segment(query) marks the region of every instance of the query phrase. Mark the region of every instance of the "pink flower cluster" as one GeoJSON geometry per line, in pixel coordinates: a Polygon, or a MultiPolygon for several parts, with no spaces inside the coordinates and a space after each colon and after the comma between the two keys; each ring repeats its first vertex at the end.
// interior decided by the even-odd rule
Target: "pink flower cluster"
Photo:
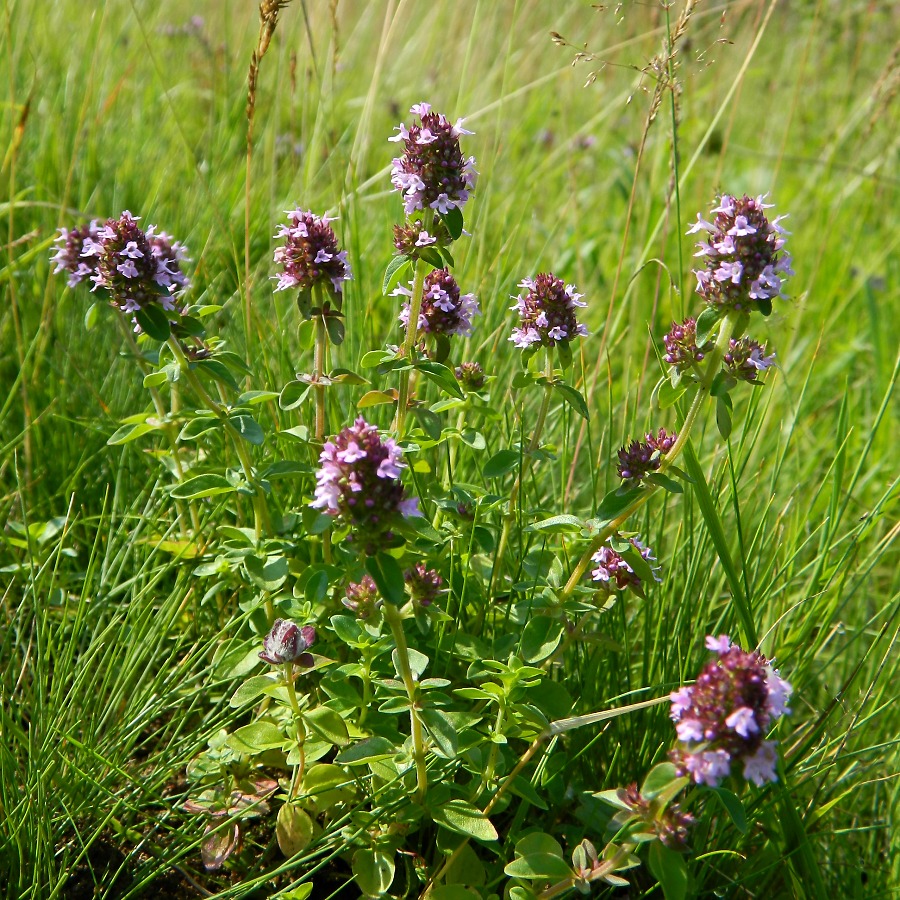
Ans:
{"type": "Polygon", "coordinates": [[[724,193],[712,211],[714,218],[711,223],[698,214],[696,223],[689,229],[688,234],[705,232],[708,238],[698,244],[697,257],[705,258],[705,268],[693,271],[698,281],[697,291],[708,304],[737,310],[758,308],[767,313],[771,307],[771,300],[780,296],[784,279],[792,274],[790,254],[782,252],[788,232],[778,223],[786,216],[778,216],[770,222],[764,212],[773,206],[764,202],[766,196],[738,198],[724,193]]]}
{"type": "MultiPolygon", "coordinates": [[[[463,128],[461,118],[454,126],[441,114],[432,112],[430,104],[423,102],[415,105],[409,110],[421,120],[409,126],[401,123],[391,141],[404,144],[404,154],[392,161],[391,180],[394,188],[402,194],[405,213],[411,216],[415,211],[430,208],[443,215],[455,208],[462,209],[475,186],[477,174],[474,157],[463,158],[459,142],[460,136],[474,133],[463,128]]],[[[420,239],[427,241],[430,236],[423,232],[420,239]]]]}
{"type": "Polygon", "coordinates": [[[660,468],[661,458],[671,450],[677,439],[677,433],[668,434],[662,427],[655,436],[653,433],[646,433],[644,441],[633,440],[630,445],[620,448],[617,453],[619,461],[617,468],[618,473],[621,478],[627,480],[640,480],[660,468]]]}
{"type": "Polygon", "coordinates": [[[167,312],[176,311],[175,300],[190,284],[180,265],[186,259],[184,246],[164,232],[156,233],[155,225],[143,230],[137,224],[139,219],[126,210],[118,219],[109,219],[103,227],[96,220],[72,230],[61,229],[57,242],[57,251],[51,259],[56,265],[55,273],[69,271],[68,286],[74,286],[89,278],[94,284],[92,291],[100,289],[107,291],[111,304],[123,312],[134,313],[147,305],[158,304],[167,312]]]}
{"type": "Polygon", "coordinates": [[[589,336],[586,327],[578,322],[576,310],[588,305],[581,300],[583,295],[578,293],[573,285],[568,285],[551,273],[540,273],[534,279],[526,278],[518,285],[526,291],[515,298],[516,302],[511,308],[520,314],[520,326],[513,329],[510,339],[519,349],[528,349],[540,345],[551,347],[559,343],[569,341],[578,336],[589,336]]]}
{"type": "Polygon", "coordinates": [[[374,614],[380,604],[380,595],[374,580],[370,575],[365,574],[359,583],[349,583],[345,590],[345,596],[341,601],[345,607],[355,613],[361,619],[367,619],[374,614]]]}
{"type": "Polygon", "coordinates": [[[671,717],[675,722],[680,745],[669,754],[680,773],[689,775],[696,783],[716,786],[731,773],[734,766],[741,763],[743,777],[759,786],[776,780],[777,742],[763,739],[774,720],[790,711],[787,705],[793,689],[759,652],[747,652],[732,643],[728,636],[707,637],[705,645],[719,657],[706,665],[693,686],[681,688],[671,694],[671,717]]]}
{"type": "Polygon", "coordinates": [[[757,384],[759,374],[764,372],[769,368],[775,365],[775,354],[766,355],[766,346],[746,336],[736,340],[732,338],[729,343],[729,349],[724,355],[723,360],[726,372],[737,379],[757,384]]]}
{"type": "Polygon", "coordinates": [[[343,283],[352,277],[346,251],[339,249],[336,235],[329,223],[332,219],[318,216],[309,211],[294,209],[287,212],[290,224],[279,226],[275,237],[282,239],[285,243],[274,251],[274,261],[283,266],[283,273],[272,277],[277,280],[276,292],[296,287],[301,291],[307,291],[317,284],[324,284],[337,294],[341,294],[343,283]]]}
{"type": "MultiPolygon", "coordinates": [[[[424,282],[422,302],[418,323],[418,332],[468,337],[473,332],[472,318],[481,314],[478,303],[473,294],[461,295],[457,282],[447,269],[435,269],[428,273],[424,282]]],[[[405,329],[409,319],[409,301],[404,304],[398,319],[405,329]]],[[[392,296],[412,297],[412,289],[399,286],[392,292],[392,296]]]]}
{"type": "MultiPolygon", "coordinates": [[[[641,596],[643,583],[625,557],[612,546],[602,546],[591,558],[598,566],[591,571],[592,579],[608,591],[631,589],[641,596]]],[[[636,552],[645,560],[652,562],[656,561],[650,548],[644,546],[637,538],[631,538],[630,543],[636,552]]],[[[659,583],[658,567],[652,567],[654,579],[659,583]]],[[[610,538],[610,545],[614,540],[610,538]]]]}
{"type": "Polygon", "coordinates": [[[696,341],[696,321],[693,317],[689,317],[681,324],[673,323],[669,331],[664,337],[665,351],[664,360],[680,372],[686,371],[702,361],[713,346],[712,342],[708,341],[698,348],[696,341]]]}
{"type": "Polygon", "coordinates": [[[352,533],[348,539],[358,543],[363,553],[375,553],[381,543],[394,539],[393,529],[400,518],[420,515],[417,498],[405,498],[400,476],[403,467],[402,452],[392,438],[382,439],[375,427],[359,416],[353,425],[345,428],[331,440],[325,442],[320,458],[321,467],[316,476],[315,496],[311,506],[333,516],[351,528],[352,533]]]}

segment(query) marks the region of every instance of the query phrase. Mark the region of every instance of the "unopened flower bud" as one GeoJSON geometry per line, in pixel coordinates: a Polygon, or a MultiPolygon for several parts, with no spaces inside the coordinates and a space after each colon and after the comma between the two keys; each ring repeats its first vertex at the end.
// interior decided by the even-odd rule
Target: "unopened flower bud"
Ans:
{"type": "Polygon", "coordinates": [[[264,649],[259,654],[260,659],[272,665],[280,665],[286,663],[292,663],[306,667],[313,665],[313,657],[305,652],[316,640],[316,629],[311,626],[300,627],[290,620],[276,619],[272,628],[264,639],[264,649]]]}

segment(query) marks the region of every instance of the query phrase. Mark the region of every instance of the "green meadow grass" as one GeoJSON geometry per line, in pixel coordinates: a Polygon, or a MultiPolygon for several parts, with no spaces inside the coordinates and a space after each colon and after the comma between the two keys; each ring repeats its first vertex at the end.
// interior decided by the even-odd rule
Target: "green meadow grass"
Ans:
{"type": "MultiPolygon", "coordinates": [[[[109,309],[86,330],[87,292],[69,290],[48,262],[56,227],[131,210],[189,245],[194,297],[224,306],[207,327],[252,361],[254,389],[278,390],[311,360],[297,345],[294,302],[270,290],[275,228],[293,205],[332,213],[355,272],[346,294],[347,342],[336,351],[340,364],[355,369],[366,350],[401,341],[395,299],[380,295],[400,201],[388,192],[392,129],[419,99],[466,121],[481,180],[465,214],[469,237],[456,248],[459,284],[478,295],[484,314],[460,358],[477,359],[495,379],[493,401],[504,416],[484,430],[491,452],[508,446],[535,421],[536,408],[504,393],[520,363],[509,342],[511,294],[523,276],[551,269],[585,293],[589,337],[576,353],[576,377],[589,402],[591,424],[552,406],[545,436],[558,458],[535,467],[526,489],[532,507],[588,517],[616,480],[614,451],[635,433],[670,422],[649,411],[662,335],[672,320],[696,310],[687,227],[718,191],[768,193],[787,220],[796,276],[754,335],[777,350],[780,368],[761,390],[742,392],[727,448],[710,422],[693,441],[713,502],[705,512],[695,493],[654,498],[633,521],[663,564],[664,579],[641,601],[614,605],[560,674],[582,713],[664,694],[699,671],[705,633],[738,632],[729,582],[713,537],[717,528],[731,554],[763,647],[795,687],[794,714],[780,729],[788,791],[803,827],[790,829],[781,787],[749,793],[754,835],[707,822],[694,841],[699,895],[879,897],[900,893],[897,666],[900,599],[897,482],[900,257],[897,11],[887,2],[700,3],[679,46],[678,93],[664,92],[657,117],[646,125],[655,84],[651,61],[666,43],[667,15],[658,3],[595,9],[587,2],[351,2],[329,3],[296,0],[285,10],[260,70],[251,187],[249,335],[243,313],[247,67],[258,29],[255,5],[248,2],[5,2],[0,40],[0,520],[0,875],[10,898],[64,898],[89,876],[97,847],[114,847],[129,887],[101,887],[99,897],[156,897],[174,865],[200,881],[201,823],[181,814],[185,766],[228,721],[233,684],[213,655],[244,621],[233,596],[205,597],[179,547],[153,440],[106,446],[120,419],[149,405],[109,309]],[[554,44],[551,30],[596,56],[572,66],[575,49],[554,44]],[[193,14],[205,17],[201,32],[180,29],[193,14]]],[[[674,740],[664,707],[572,733],[568,756],[597,791],[638,780],[674,740]]],[[[349,422],[361,389],[331,407],[331,430],[349,422]]],[[[479,456],[460,453],[456,478],[481,483],[479,456]]],[[[271,405],[262,412],[271,428],[289,428],[299,420],[271,405]]],[[[246,885],[211,883],[218,896],[242,896],[253,887],[246,885]]],[[[206,502],[200,514],[212,528],[221,510],[206,502]]]]}

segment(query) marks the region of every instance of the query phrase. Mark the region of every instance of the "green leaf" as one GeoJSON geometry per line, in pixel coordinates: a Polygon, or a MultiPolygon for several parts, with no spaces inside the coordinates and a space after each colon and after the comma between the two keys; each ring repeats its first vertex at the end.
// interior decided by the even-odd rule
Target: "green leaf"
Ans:
{"type": "Polygon", "coordinates": [[[255,753],[269,749],[280,748],[285,744],[285,738],[278,726],[271,722],[259,721],[240,728],[230,735],[226,741],[227,745],[238,752],[245,753],[255,753]]]}
{"type": "Polygon", "coordinates": [[[482,811],[462,800],[449,800],[440,807],[432,810],[432,818],[436,823],[445,827],[456,833],[482,841],[495,841],[499,838],[497,831],[482,811]]]}
{"type": "Polygon", "coordinates": [[[84,317],[84,326],[87,331],[91,331],[95,327],[99,311],[99,307],[97,303],[93,303],[88,308],[84,317]]]}
{"type": "Polygon", "coordinates": [[[588,420],[590,416],[586,401],[582,394],[575,388],[561,381],[553,382],[553,389],[562,395],[564,399],[579,415],[588,420]]]}
{"type": "Polygon", "coordinates": [[[251,677],[238,687],[230,699],[229,704],[232,708],[239,708],[253,701],[264,692],[266,688],[270,687],[276,683],[268,673],[251,677]]]}
{"type": "Polygon", "coordinates": [[[375,556],[369,556],[366,560],[366,569],[375,582],[383,598],[387,601],[397,605],[403,604],[406,599],[405,583],[403,571],[396,559],[387,554],[379,553],[375,556]]]}
{"type": "Polygon", "coordinates": [[[602,500],[597,510],[598,528],[603,528],[617,518],[639,497],[643,490],[640,486],[624,489],[619,489],[609,492],[602,500]]]}
{"type": "Polygon", "coordinates": [[[653,408],[661,410],[666,409],[672,406],[686,393],[688,385],[684,382],[679,382],[677,387],[673,385],[669,378],[663,378],[657,384],[651,396],[651,404],[653,408]]]}
{"type": "Polygon", "coordinates": [[[308,311],[308,304],[305,312],[298,296],[298,307],[304,318],[299,322],[297,330],[298,342],[299,347],[304,350],[310,350],[314,347],[316,332],[316,324],[312,319],[308,311]]]}
{"type": "Polygon", "coordinates": [[[732,401],[727,393],[716,398],[716,419],[717,427],[723,439],[727,441],[729,439],[732,429],[732,401]]]}
{"type": "Polygon", "coordinates": [[[242,393],[237,401],[238,405],[249,405],[247,406],[257,405],[272,400],[279,399],[279,393],[274,391],[256,390],[252,390],[242,393]]]}
{"type": "Polygon", "coordinates": [[[511,877],[527,879],[561,881],[572,876],[573,871],[563,858],[554,854],[538,852],[519,857],[505,866],[504,873],[511,877]]]}
{"type": "Polygon", "coordinates": [[[213,474],[204,474],[189,479],[174,486],[170,492],[172,497],[179,499],[197,499],[232,492],[236,489],[224,476],[213,474]]]}
{"type": "Polygon", "coordinates": [[[395,358],[394,354],[390,352],[382,350],[375,350],[365,353],[360,362],[360,366],[367,369],[376,367],[387,361],[395,358]]]}
{"type": "Polygon", "coordinates": [[[444,713],[439,710],[427,707],[420,712],[421,718],[428,732],[443,755],[450,759],[455,758],[458,752],[458,739],[457,730],[444,713]]]}
{"type": "Polygon", "coordinates": [[[199,437],[222,426],[222,420],[215,416],[197,416],[185,424],[178,436],[178,441],[185,442],[194,440],[199,437]]]}
{"type": "Polygon", "coordinates": [[[500,477],[510,472],[518,467],[520,459],[520,455],[519,451],[511,449],[497,451],[485,464],[483,470],[483,475],[486,479],[500,477]]]}
{"type": "Polygon", "coordinates": [[[360,765],[394,756],[398,752],[398,748],[387,738],[379,736],[374,736],[361,741],[344,750],[335,757],[335,762],[344,765],[360,765]]]}
{"type": "Polygon", "coordinates": [[[127,443],[136,439],[149,432],[156,430],[159,426],[143,422],[123,425],[106,441],[107,445],[113,446],[127,443]]]}
{"type": "Polygon", "coordinates": [[[440,363],[429,361],[423,361],[416,364],[416,368],[421,371],[431,380],[437,384],[446,394],[463,400],[466,396],[460,387],[453,370],[440,363]]]}
{"type": "Polygon", "coordinates": [[[263,444],[265,439],[265,434],[260,426],[251,416],[244,414],[230,415],[230,421],[241,437],[249,443],[258,446],[263,444]]]}
{"type": "Polygon", "coordinates": [[[236,392],[240,389],[227,364],[220,359],[205,359],[197,362],[196,366],[198,370],[203,372],[236,392]]]}
{"type": "Polygon", "coordinates": [[[391,259],[386,268],[383,279],[382,291],[383,295],[387,296],[392,289],[405,275],[411,265],[410,261],[407,257],[401,256],[396,256],[391,259]]]}
{"type": "Polygon", "coordinates": [[[152,303],[135,311],[135,319],[145,334],[155,340],[165,342],[170,338],[171,328],[167,313],[156,303],[152,303]]]}
{"type": "Polygon", "coordinates": [[[708,305],[697,318],[696,325],[696,336],[695,341],[698,348],[709,340],[711,334],[715,329],[723,314],[719,309],[708,305]]]}
{"type": "Polygon", "coordinates": [[[325,318],[325,325],[328,336],[332,344],[338,346],[343,343],[345,336],[345,326],[343,320],[335,315],[330,315],[325,318]]]}
{"type": "Polygon", "coordinates": [[[380,897],[386,894],[394,878],[395,868],[393,859],[382,852],[370,849],[362,849],[355,852],[352,859],[351,867],[358,888],[368,897],[380,897]]]}
{"type": "Polygon", "coordinates": [[[563,850],[561,845],[549,834],[542,832],[534,832],[527,835],[518,841],[515,846],[515,850],[516,856],[525,856],[536,853],[543,853],[563,857],[563,850]]]}
{"type": "Polygon", "coordinates": [[[655,841],[651,844],[648,856],[648,864],[652,873],[660,883],[666,900],[684,900],[687,893],[688,875],[687,868],[684,858],[678,853],[666,847],[660,841],[655,841]]]}
{"type": "Polygon", "coordinates": [[[279,396],[279,405],[282,410],[290,410],[295,408],[302,404],[311,390],[311,386],[303,381],[296,380],[287,383],[282,390],[279,396]]]}
{"type": "Polygon", "coordinates": [[[641,793],[649,800],[653,799],[663,792],[679,777],[673,764],[669,762],[663,762],[654,766],[646,776],[641,787],[641,793]]]}
{"type": "MultiPolygon", "coordinates": [[[[479,451],[486,449],[486,442],[484,436],[479,432],[473,429],[463,429],[460,433],[460,439],[466,444],[473,449],[479,451]]],[[[518,453],[516,458],[518,459],[518,453]]]]}
{"type": "Polygon", "coordinates": [[[153,372],[146,375],[143,380],[143,386],[146,388],[157,387],[167,382],[168,376],[166,372],[153,372]]]}
{"type": "Polygon", "coordinates": [[[262,559],[252,554],[244,558],[243,563],[244,569],[250,581],[261,589],[272,593],[278,590],[285,582],[289,574],[289,568],[287,558],[280,556],[262,559]]]}
{"type": "Polygon", "coordinates": [[[349,736],[347,726],[342,717],[334,710],[325,706],[320,706],[303,713],[303,720],[308,726],[326,741],[340,747],[346,746],[349,742],[349,736]]]}
{"type": "Polygon", "coordinates": [[[328,375],[335,384],[359,385],[368,384],[368,380],[357,373],[351,370],[344,368],[336,368],[328,375]]]}
{"type": "Polygon", "coordinates": [[[309,815],[296,804],[287,802],[279,810],[276,821],[276,836],[279,847],[284,856],[290,858],[303,851],[312,841],[314,830],[313,822],[309,815]]]}
{"type": "Polygon", "coordinates": [[[432,247],[423,247],[417,249],[417,254],[420,259],[437,269],[443,266],[443,259],[436,249],[432,247]]]}
{"type": "Polygon", "coordinates": [[[442,422],[439,416],[424,407],[415,407],[414,413],[423,430],[430,439],[438,442],[442,435],[442,422]]]}
{"type": "Polygon", "coordinates": [[[291,477],[311,473],[311,465],[295,460],[289,460],[285,459],[273,463],[260,472],[260,478],[267,480],[274,480],[291,477]]]}
{"type": "Polygon", "coordinates": [[[660,473],[652,473],[647,476],[647,481],[656,485],[672,493],[678,494],[683,493],[684,490],[681,484],[664,474],[660,473]]]}
{"type": "Polygon", "coordinates": [[[428,896],[433,900],[478,900],[482,896],[472,889],[459,884],[446,884],[435,887],[428,896]]]}
{"type": "Polygon", "coordinates": [[[362,409],[372,407],[377,405],[392,404],[396,402],[396,398],[390,393],[384,391],[374,390],[365,393],[357,402],[357,408],[362,409]]]}
{"type": "Polygon", "coordinates": [[[573,366],[573,356],[570,340],[556,341],[556,351],[558,360],[563,371],[567,371],[573,366]]]}
{"type": "Polygon", "coordinates": [[[527,623],[522,633],[520,648],[525,661],[532,663],[542,662],[552,655],[562,640],[564,628],[561,620],[547,616],[536,616],[527,623]]]}
{"type": "Polygon", "coordinates": [[[727,812],[738,831],[742,834],[746,834],[748,829],[747,817],[741,800],[735,793],[725,788],[720,787],[712,789],[727,812]]]}
{"type": "Polygon", "coordinates": [[[576,516],[564,514],[551,517],[540,521],[524,528],[525,532],[549,533],[553,534],[558,533],[576,533],[580,531],[585,527],[583,521],[576,516]]]}
{"type": "Polygon", "coordinates": [[[446,226],[453,240],[458,240],[462,234],[464,227],[464,220],[462,212],[458,207],[454,207],[447,212],[441,214],[441,218],[446,226]]]}

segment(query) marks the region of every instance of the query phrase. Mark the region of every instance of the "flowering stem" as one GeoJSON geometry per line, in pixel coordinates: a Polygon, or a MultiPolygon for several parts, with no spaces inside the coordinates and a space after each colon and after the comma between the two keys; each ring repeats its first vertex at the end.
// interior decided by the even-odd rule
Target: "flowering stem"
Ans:
{"type": "Polygon", "coordinates": [[[202,402],[222,421],[225,428],[231,436],[245,477],[253,489],[253,500],[256,540],[260,540],[263,530],[271,531],[271,525],[261,488],[256,481],[253,471],[252,459],[243,443],[243,439],[231,421],[225,409],[208,393],[200,380],[191,368],[178,342],[174,337],[170,337],[167,343],[181,370],[202,402]]]}
{"type": "MultiPolygon", "coordinates": [[[[315,432],[317,444],[322,445],[325,439],[326,427],[326,386],[323,381],[327,348],[327,332],[324,315],[317,315],[316,320],[316,331],[314,349],[315,432]]],[[[330,527],[322,533],[323,549],[323,558],[325,563],[331,564],[331,531],[330,527]]]]}
{"type": "Polygon", "coordinates": [[[284,663],[284,678],[290,703],[293,713],[299,757],[292,781],[289,798],[293,800],[299,789],[303,776],[305,765],[305,729],[294,685],[294,667],[292,662],[284,663]]]}
{"type": "MultiPolygon", "coordinates": [[[[662,457],[658,471],[662,475],[673,464],[686,445],[699,411],[709,393],[713,381],[719,370],[723,358],[728,349],[730,340],[738,325],[742,323],[745,313],[728,312],[721,320],[715,345],[706,358],[706,367],[677,438],[671,449],[662,457]]],[[[565,602],[571,595],[589,567],[592,557],[608,538],[616,532],[626,520],[652,496],[658,487],[649,482],[638,497],[617,517],[600,531],[583,554],[569,578],[559,598],[560,603],[565,602]]]]}
{"type": "Polygon", "coordinates": [[[396,606],[386,601],[383,605],[383,614],[391,629],[397,650],[396,659],[402,680],[406,689],[410,705],[410,722],[417,781],[416,799],[420,802],[424,800],[427,790],[427,773],[425,763],[424,736],[422,725],[418,712],[417,698],[418,686],[412,672],[409,660],[408,649],[402,619],[396,606]]]}
{"type": "Polygon", "coordinates": [[[547,348],[546,353],[545,375],[546,381],[542,402],[528,448],[510,497],[507,513],[504,520],[497,552],[494,563],[488,597],[493,596],[493,589],[505,555],[512,527],[517,517],[517,504],[522,485],[532,454],[538,447],[551,400],[553,387],[553,348],[547,348]]]}
{"type": "MultiPolygon", "coordinates": [[[[184,481],[184,471],[178,453],[176,427],[174,423],[167,421],[164,403],[158,389],[151,385],[148,389],[156,412],[158,417],[163,424],[163,430],[170,447],[172,460],[178,482],[184,481]]],[[[136,360],[139,368],[145,375],[149,374],[149,369],[145,363],[132,333],[122,316],[117,316],[117,321],[136,360]]],[[[199,542],[201,535],[201,528],[199,515],[192,501],[187,501],[188,508],[195,537],[199,542]]],[[[181,511],[182,507],[180,502],[176,500],[176,509],[181,511]]]]}
{"type": "MultiPolygon", "coordinates": [[[[408,362],[412,361],[413,351],[418,330],[418,323],[421,310],[427,263],[417,258],[415,263],[413,287],[409,305],[409,312],[406,335],[402,347],[402,357],[408,362]]],[[[410,396],[410,384],[411,368],[401,370],[398,397],[398,403],[394,429],[398,437],[402,437],[405,424],[410,396]]],[[[423,214],[423,230],[428,230],[432,224],[434,213],[429,209],[423,214]]]]}
{"type": "Polygon", "coordinates": [[[323,315],[317,315],[316,320],[316,330],[314,352],[315,397],[316,401],[315,429],[316,441],[320,444],[324,442],[326,427],[326,405],[325,386],[323,382],[327,339],[325,320],[323,315]]]}

